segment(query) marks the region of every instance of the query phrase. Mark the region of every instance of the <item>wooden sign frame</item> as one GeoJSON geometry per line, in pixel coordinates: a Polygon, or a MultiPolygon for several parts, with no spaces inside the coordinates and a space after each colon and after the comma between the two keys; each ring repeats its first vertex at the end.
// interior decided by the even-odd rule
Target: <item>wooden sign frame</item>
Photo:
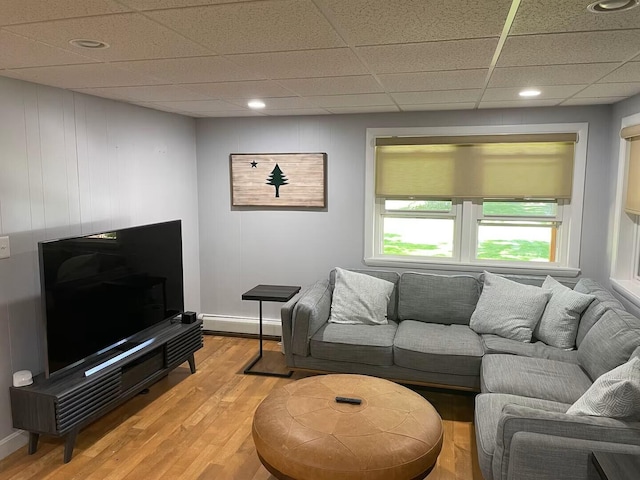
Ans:
{"type": "Polygon", "coordinates": [[[230,158],[231,201],[233,207],[313,208],[320,209],[327,207],[327,153],[279,153],[241,154],[231,153],[230,158]]]}

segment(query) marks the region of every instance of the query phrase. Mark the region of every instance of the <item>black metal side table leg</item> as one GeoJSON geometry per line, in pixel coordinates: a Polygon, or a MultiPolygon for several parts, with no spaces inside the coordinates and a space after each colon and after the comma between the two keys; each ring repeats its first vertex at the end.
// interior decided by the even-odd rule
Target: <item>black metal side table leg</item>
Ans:
{"type": "Polygon", "coordinates": [[[284,378],[288,378],[292,376],[293,372],[292,370],[287,373],[282,373],[259,371],[255,371],[251,370],[254,365],[263,357],[263,319],[262,302],[260,299],[259,304],[259,352],[257,356],[246,366],[244,370],[244,374],[267,376],[279,377],[284,378]]]}

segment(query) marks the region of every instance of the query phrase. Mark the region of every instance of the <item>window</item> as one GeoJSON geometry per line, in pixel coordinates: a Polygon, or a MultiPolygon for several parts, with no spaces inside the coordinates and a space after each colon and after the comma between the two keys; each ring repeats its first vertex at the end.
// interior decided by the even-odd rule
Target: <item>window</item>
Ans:
{"type": "Polygon", "coordinates": [[[612,259],[611,278],[613,288],[636,305],[640,306],[640,113],[622,119],[622,124],[616,196],[614,235],[614,247],[612,259]]]}
{"type": "Polygon", "coordinates": [[[579,239],[586,152],[586,125],[562,125],[505,127],[503,131],[496,127],[458,128],[455,135],[445,129],[368,129],[367,134],[367,206],[365,228],[365,263],[378,266],[420,266],[431,269],[450,269],[481,270],[488,267],[502,268],[506,271],[544,271],[556,274],[574,275],[578,273],[579,239]]]}

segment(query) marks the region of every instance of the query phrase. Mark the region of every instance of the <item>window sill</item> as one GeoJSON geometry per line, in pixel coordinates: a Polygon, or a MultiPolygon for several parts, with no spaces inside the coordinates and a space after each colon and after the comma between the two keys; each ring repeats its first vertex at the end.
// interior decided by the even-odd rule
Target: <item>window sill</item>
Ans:
{"type": "Polygon", "coordinates": [[[580,268],[550,266],[546,265],[524,266],[522,264],[516,265],[509,265],[490,263],[462,263],[441,261],[435,262],[418,262],[412,259],[387,259],[371,257],[364,260],[365,265],[378,267],[401,268],[406,268],[436,271],[465,272],[476,272],[480,273],[486,270],[499,274],[528,275],[550,275],[556,277],[576,278],[580,273],[580,268]]]}
{"type": "Polygon", "coordinates": [[[628,301],[640,308],[640,283],[630,280],[622,280],[610,278],[611,284],[614,291],[618,293],[622,296],[628,301]]]}

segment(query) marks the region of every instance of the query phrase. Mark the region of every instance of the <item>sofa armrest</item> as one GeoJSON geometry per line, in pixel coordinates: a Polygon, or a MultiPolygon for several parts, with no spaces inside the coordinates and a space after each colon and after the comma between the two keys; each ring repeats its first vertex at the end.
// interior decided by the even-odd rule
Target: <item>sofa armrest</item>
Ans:
{"type": "Polygon", "coordinates": [[[561,437],[550,435],[526,432],[516,432],[512,440],[507,479],[512,480],[554,480],[558,479],[569,480],[600,480],[590,457],[591,453],[595,451],[640,455],[640,446],[634,445],[561,437]]]}
{"type": "Polygon", "coordinates": [[[508,404],[503,408],[497,429],[496,444],[493,461],[493,471],[496,478],[506,479],[509,466],[513,437],[520,432],[535,433],[564,438],[597,442],[627,444],[640,446],[640,422],[627,422],[610,418],[586,416],[576,416],[558,412],[553,412],[512,404],[508,404]]]}
{"type": "Polygon", "coordinates": [[[329,319],[331,304],[331,291],[328,280],[321,280],[310,286],[301,293],[293,305],[290,301],[282,307],[281,312],[283,331],[283,340],[285,344],[285,353],[288,365],[293,366],[293,355],[309,356],[309,340],[329,319]]]}

